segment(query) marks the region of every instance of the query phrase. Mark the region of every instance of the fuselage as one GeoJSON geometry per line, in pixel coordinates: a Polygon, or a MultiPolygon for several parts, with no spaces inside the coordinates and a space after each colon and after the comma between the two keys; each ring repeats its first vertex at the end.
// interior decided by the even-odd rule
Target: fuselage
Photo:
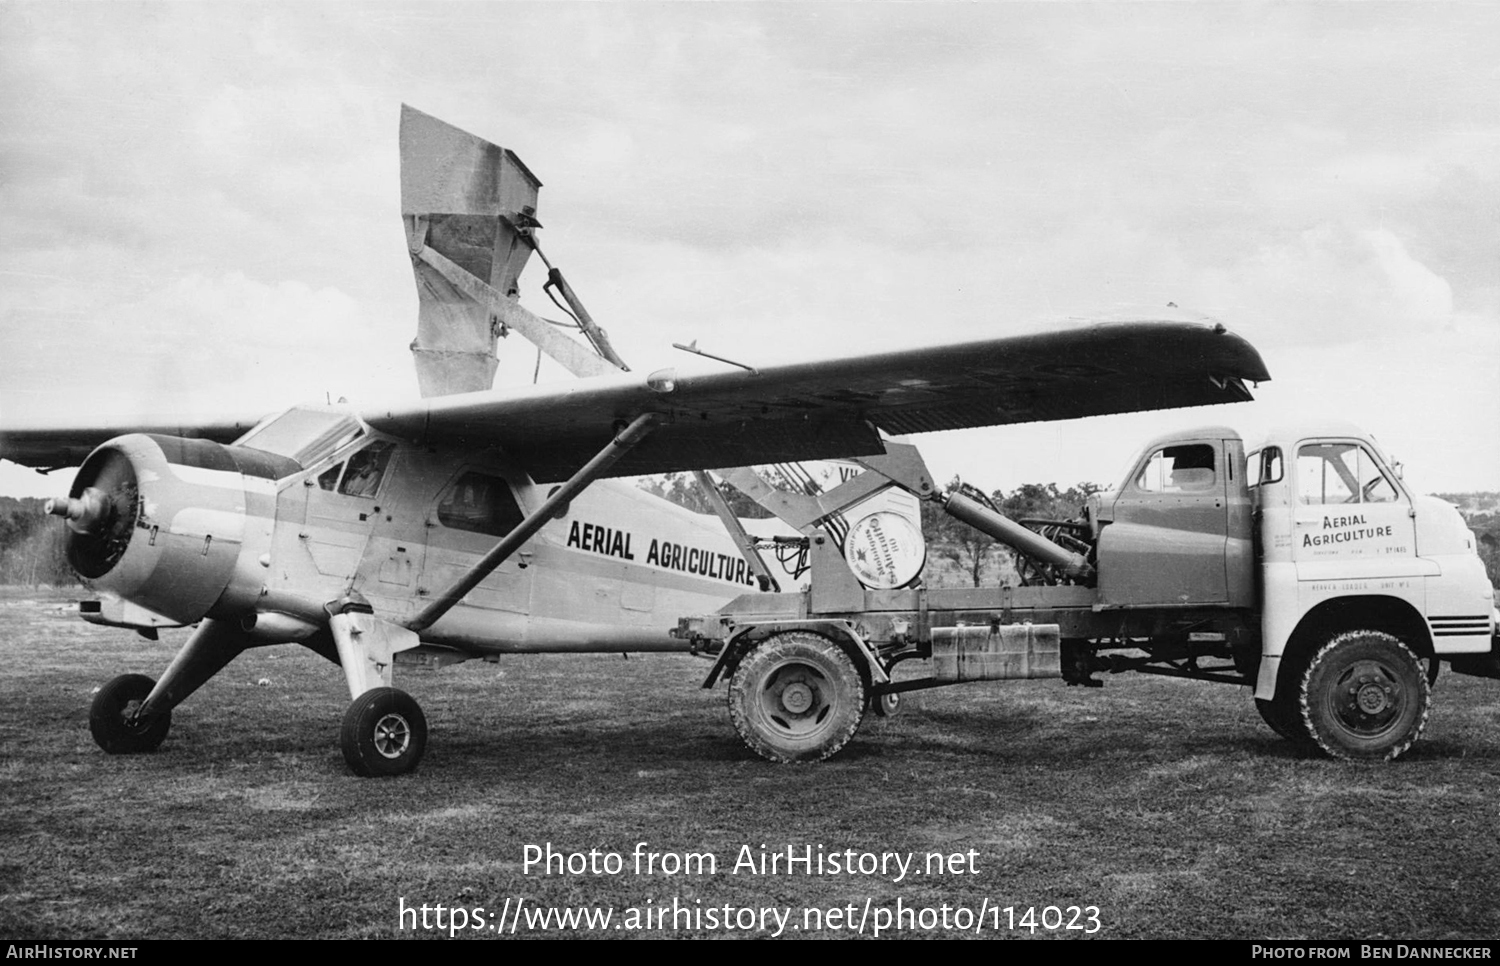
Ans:
{"type": "MultiPolygon", "coordinates": [[[[452,585],[548,495],[554,484],[537,481],[494,447],[468,450],[449,444],[416,443],[376,433],[347,412],[330,407],[300,407],[266,421],[229,448],[214,446],[237,459],[186,458],[165,439],[134,435],[104,445],[135,466],[139,492],[133,523],[115,529],[131,541],[116,565],[95,576],[97,588],[157,611],[174,595],[182,574],[205,559],[221,560],[214,580],[199,588],[193,606],[167,615],[184,624],[204,616],[235,621],[266,644],[310,639],[325,625],[331,603],[353,594],[363,597],[380,617],[399,625],[452,585]],[[275,472],[244,473],[245,454],[273,454],[275,472]]],[[[424,643],[452,646],[473,655],[519,651],[681,650],[686,645],[668,634],[682,614],[710,611],[755,586],[746,563],[718,520],[675,505],[625,480],[603,480],[586,489],[422,635],[424,643]]]]}

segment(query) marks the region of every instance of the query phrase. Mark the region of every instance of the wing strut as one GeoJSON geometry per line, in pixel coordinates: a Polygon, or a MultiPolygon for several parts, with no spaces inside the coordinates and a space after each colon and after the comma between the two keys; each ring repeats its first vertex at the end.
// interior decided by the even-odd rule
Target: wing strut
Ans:
{"type": "Polygon", "coordinates": [[[644,413],[638,416],[583,467],[559,487],[508,534],[467,573],[433,600],[404,626],[419,633],[430,627],[537,532],[544,525],[551,520],[558,507],[574,498],[619,459],[651,433],[662,417],[656,413],[644,413]]]}
{"type": "Polygon", "coordinates": [[[779,591],[780,587],[759,553],[755,548],[754,543],[707,472],[702,470],[696,470],[693,475],[709,501],[711,506],[758,580],[762,591],[779,591]]]}

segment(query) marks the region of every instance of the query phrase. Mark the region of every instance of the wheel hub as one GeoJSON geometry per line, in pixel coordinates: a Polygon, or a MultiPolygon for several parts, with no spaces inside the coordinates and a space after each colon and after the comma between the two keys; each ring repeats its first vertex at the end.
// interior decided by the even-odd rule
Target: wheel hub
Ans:
{"type": "Polygon", "coordinates": [[[763,712],[772,724],[786,735],[803,736],[815,733],[821,727],[831,708],[826,694],[830,684],[826,677],[815,667],[799,662],[784,665],[771,676],[761,698],[763,712]]]}
{"type": "Polygon", "coordinates": [[[374,746],[377,752],[385,758],[394,759],[404,754],[410,744],[412,736],[411,728],[404,716],[394,713],[388,713],[377,722],[374,729],[374,746]]]}
{"type": "Polygon", "coordinates": [[[1389,690],[1374,683],[1362,682],[1356,690],[1355,700],[1360,710],[1367,714],[1377,714],[1385,710],[1389,705],[1389,690]]]}
{"type": "Polygon", "coordinates": [[[1345,674],[1335,694],[1335,711],[1340,721],[1355,732],[1363,734],[1375,734],[1388,727],[1401,714],[1402,694],[1395,676],[1388,669],[1376,662],[1360,661],[1345,674]]]}
{"type": "Polygon", "coordinates": [[[791,714],[803,714],[812,706],[814,698],[812,690],[808,685],[802,682],[795,682],[783,690],[780,697],[782,706],[791,714]]]}

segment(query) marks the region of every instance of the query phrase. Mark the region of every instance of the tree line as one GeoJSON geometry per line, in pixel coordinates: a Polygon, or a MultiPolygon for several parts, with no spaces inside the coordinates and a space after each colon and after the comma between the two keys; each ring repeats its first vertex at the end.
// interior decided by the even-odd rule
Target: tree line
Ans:
{"type": "Polygon", "coordinates": [[[71,585],[79,583],[77,576],[67,561],[65,553],[65,524],[60,519],[44,514],[44,499],[0,497],[0,585],[71,585]]]}

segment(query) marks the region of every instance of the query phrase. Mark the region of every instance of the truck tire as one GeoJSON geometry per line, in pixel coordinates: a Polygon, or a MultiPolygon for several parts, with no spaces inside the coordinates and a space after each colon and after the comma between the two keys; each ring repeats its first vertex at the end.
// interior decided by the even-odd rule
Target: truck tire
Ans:
{"type": "Polygon", "coordinates": [[[829,638],[807,632],[792,631],[775,634],[758,643],[739,663],[727,689],[730,718],[746,745],[764,758],[782,763],[816,761],[833,756],[853,737],[862,720],[866,703],[862,675],[846,651],[829,638]]]}
{"type": "Polygon", "coordinates": [[[1373,760],[1397,758],[1417,740],[1425,725],[1430,707],[1430,683],[1416,655],[1401,640],[1380,631],[1358,630],[1336,635],[1313,656],[1302,676],[1298,696],[1302,719],[1311,740],[1324,752],[1336,758],[1373,760]]]}

